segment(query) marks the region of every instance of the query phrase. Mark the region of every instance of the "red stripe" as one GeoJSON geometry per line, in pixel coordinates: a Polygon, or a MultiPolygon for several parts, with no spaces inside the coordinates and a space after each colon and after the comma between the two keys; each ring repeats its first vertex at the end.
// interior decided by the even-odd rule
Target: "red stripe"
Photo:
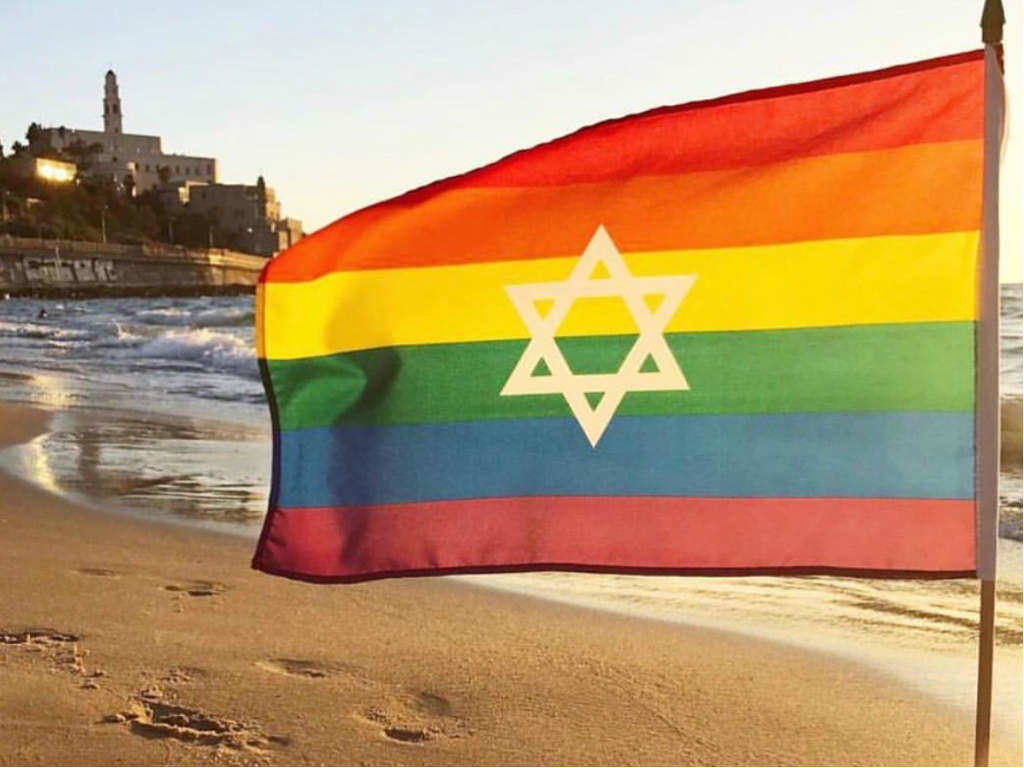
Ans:
{"type": "Polygon", "coordinates": [[[886,74],[884,78],[856,76],[749,93],[717,100],[656,109],[636,116],[605,122],[512,156],[465,176],[465,186],[530,186],[596,182],[645,175],[660,175],[716,170],[759,165],[824,154],[859,152],[922,143],[977,139],[982,135],[983,70],[980,58],[973,57],[946,67],[886,74]]]}
{"type": "Polygon", "coordinates": [[[864,499],[860,498],[793,498],[533,497],[436,502],[366,508],[275,508],[265,526],[253,564],[258,570],[312,581],[352,581],[401,575],[436,575],[440,573],[522,570],[562,570],[678,573],[855,572],[883,576],[932,576],[973,575],[975,568],[975,517],[973,500],[864,499]]]}

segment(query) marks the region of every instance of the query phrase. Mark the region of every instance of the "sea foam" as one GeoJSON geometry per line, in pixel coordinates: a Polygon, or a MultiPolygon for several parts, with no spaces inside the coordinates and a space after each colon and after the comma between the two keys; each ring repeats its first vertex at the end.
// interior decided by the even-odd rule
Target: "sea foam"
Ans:
{"type": "Polygon", "coordinates": [[[206,370],[232,374],[250,378],[259,378],[253,347],[244,340],[232,334],[207,328],[157,329],[144,329],[117,326],[117,342],[127,357],[187,362],[200,365],[206,370]]]}

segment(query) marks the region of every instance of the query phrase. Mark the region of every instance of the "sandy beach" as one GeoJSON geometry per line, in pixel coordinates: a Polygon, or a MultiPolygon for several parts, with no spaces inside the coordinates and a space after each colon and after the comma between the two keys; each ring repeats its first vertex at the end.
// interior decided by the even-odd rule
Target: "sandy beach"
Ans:
{"type": "MultiPolygon", "coordinates": [[[[99,512],[67,501],[5,474],[0,477],[0,528],[4,563],[0,608],[0,764],[968,764],[972,757],[973,713],[939,703],[865,667],[829,656],[720,632],[605,613],[494,591],[447,579],[385,581],[353,586],[310,586],[250,571],[251,542],[240,538],[99,512]]],[[[27,440],[45,429],[49,415],[40,409],[0,405],[0,446],[27,440]]],[[[1021,764],[1020,744],[993,743],[993,764],[1021,764]]]]}

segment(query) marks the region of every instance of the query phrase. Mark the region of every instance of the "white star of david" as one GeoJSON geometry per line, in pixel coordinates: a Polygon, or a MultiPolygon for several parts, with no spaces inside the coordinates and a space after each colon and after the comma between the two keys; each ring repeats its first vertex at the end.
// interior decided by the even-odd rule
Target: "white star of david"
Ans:
{"type": "Polygon", "coordinates": [[[627,392],[689,390],[688,382],[664,339],[664,330],[695,281],[696,275],[637,277],[632,275],[603,225],[599,227],[566,281],[504,286],[506,291],[531,335],[530,341],[501,391],[502,396],[561,394],[593,448],[597,445],[627,392]],[[608,374],[573,374],[555,339],[555,334],[577,298],[616,297],[623,299],[638,329],[638,337],[616,373],[608,374]],[[554,302],[543,316],[537,307],[537,300],[554,302]],[[654,361],[656,371],[641,371],[649,357],[654,361]],[[607,277],[592,277],[600,264],[607,270],[607,277]],[[660,296],[662,300],[652,309],[645,299],[660,296]],[[536,374],[536,369],[542,360],[550,373],[536,374]],[[593,407],[587,399],[587,394],[601,395],[593,407]]]}

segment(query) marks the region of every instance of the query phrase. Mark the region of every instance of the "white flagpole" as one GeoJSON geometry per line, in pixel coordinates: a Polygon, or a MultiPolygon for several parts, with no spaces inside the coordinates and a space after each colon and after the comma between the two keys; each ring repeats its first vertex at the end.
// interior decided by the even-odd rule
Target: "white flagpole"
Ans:
{"type": "Polygon", "coordinates": [[[975,766],[987,766],[989,758],[994,642],[994,614],[998,520],[998,485],[1000,426],[999,381],[999,280],[998,276],[999,238],[998,198],[999,166],[1004,114],[1004,97],[1001,53],[1002,31],[1005,20],[1001,0],[986,0],[981,21],[985,46],[985,104],[982,244],[978,272],[977,379],[976,432],[977,454],[978,575],[981,580],[981,599],[979,623],[979,648],[975,746],[975,766]]]}

